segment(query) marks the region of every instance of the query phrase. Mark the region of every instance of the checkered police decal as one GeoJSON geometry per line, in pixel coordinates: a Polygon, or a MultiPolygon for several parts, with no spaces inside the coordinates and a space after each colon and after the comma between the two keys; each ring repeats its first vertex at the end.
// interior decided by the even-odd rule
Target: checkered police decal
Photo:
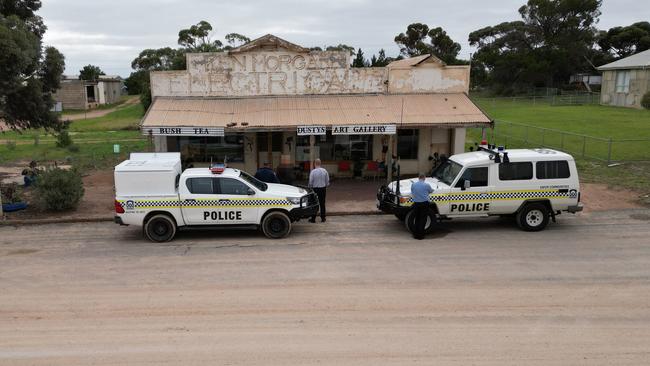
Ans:
{"type": "MultiPolygon", "coordinates": [[[[546,198],[553,199],[574,198],[576,197],[571,197],[569,192],[561,192],[557,190],[528,190],[526,191],[506,191],[485,193],[477,192],[469,192],[442,194],[433,194],[429,196],[430,202],[463,202],[484,201],[489,200],[493,201],[510,200],[520,200],[546,198]]],[[[410,199],[402,205],[404,206],[409,206],[413,204],[412,198],[408,198],[410,199]]]]}
{"type": "Polygon", "coordinates": [[[165,208],[174,208],[178,207],[189,208],[199,208],[218,207],[222,208],[226,207],[230,208],[245,207],[266,207],[289,206],[293,205],[286,199],[264,198],[257,199],[237,198],[230,198],[228,199],[218,199],[214,200],[204,199],[198,199],[194,201],[184,200],[186,201],[170,200],[159,200],[119,201],[120,205],[126,209],[165,208]]]}

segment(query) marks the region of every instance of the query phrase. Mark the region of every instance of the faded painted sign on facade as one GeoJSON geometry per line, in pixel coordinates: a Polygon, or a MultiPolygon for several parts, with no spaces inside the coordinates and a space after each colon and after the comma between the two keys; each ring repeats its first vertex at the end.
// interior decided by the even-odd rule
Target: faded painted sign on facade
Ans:
{"type": "Polygon", "coordinates": [[[380,93],[385,91],[386,70],[382,68],[350,68],[348,52],[331,51],[302,53],[287,51],[254,51],[238,54],[218,53],[188,54],[188,71],[152,73],[152,85],[155,95],[166,96],[184,95],[193,96],[244,96],[269,95],[330,94],[380,93]]]}

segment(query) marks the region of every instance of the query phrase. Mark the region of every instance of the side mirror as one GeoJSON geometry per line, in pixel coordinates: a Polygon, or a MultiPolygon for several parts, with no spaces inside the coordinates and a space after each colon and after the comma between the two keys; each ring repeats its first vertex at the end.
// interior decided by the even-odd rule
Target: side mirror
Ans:
{"type": "Polygon", "coordinates": [[[462,188],[462,190],[466,190],[470,188],[471,186],[471,184],[470,180],[464,180],[462,188]]]}
{"type": "Polygon", "coordinates": [[[247,194],[247,195],[251,196],[255,195],[255,191],[253,189],[249,188],[248,187],[247,194]]]}

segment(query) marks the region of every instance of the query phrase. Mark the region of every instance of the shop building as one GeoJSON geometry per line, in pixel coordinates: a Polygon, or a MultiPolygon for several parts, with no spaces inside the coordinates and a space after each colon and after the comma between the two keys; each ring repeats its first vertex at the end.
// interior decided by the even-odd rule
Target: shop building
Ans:
{"type": "Polygon", "coordinates": [[[183,159],[197,166],[227,159],[229,165],[252,172],[268,161],[275,168],[282,164],[306,171],[315,158],[320,158],[333,176],[376,175],[379,167],[390,169],[392,156],[399,157],[402,174],[414,174],[432,169],[432,156],[449,155],[464,151],[466,127],[490,127],[492,122],[467,96],[469,85],[469,66],[449,66],[434,56],[424,55],[394,62],[386,67],[370,68],[351,68],[349,52],[343,51],[312,51],[269,34],[228,52],[187,54],[187,70],[151,72],[151,85],[153,102],[142,121],[142,132],[153,140],[157,152],[181,152],[183,159]]]}

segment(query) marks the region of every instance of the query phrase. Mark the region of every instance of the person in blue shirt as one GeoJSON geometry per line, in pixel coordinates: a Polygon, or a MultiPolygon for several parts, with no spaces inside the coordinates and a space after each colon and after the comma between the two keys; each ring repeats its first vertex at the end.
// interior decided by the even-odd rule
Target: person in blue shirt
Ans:
{"type": "Polygon", "coordinates": [[[280,183],[280,182],[276,174],[271,168],[269,163],[265,162],[263,166],[257,170],[256,175],[255,173],[255,178],[263,182],[270,183],[280,183]]]}
{"type": "Polygon", "coordinates": [[[429,206],[429,195],[433,193],[433,189],[429,184],[425,182],[425,175],[420,173],[418,181],[412,184],[411,189],[411,194],[413,202],[414,219],[414,223],[411,230],[414,238],[420,240],[424,239],[425,233],[425,228],[429,206]]]}

